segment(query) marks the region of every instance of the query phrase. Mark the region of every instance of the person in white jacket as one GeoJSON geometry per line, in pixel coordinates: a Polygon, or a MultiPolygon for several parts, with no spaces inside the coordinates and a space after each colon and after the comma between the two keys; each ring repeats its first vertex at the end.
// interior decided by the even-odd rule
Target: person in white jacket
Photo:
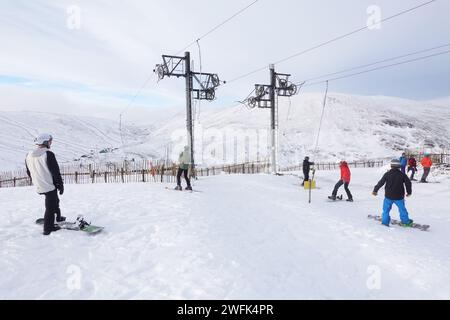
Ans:
{"type": "Polygon", "coordinates": [[[65,217],[61,216],[57,191],[58,189],[61,196],[64,191],[63,181],[61,176],[59,166],[54,153],[49,150],[52,143],[53,137],[49,134],[40,134],[35,140],[37,148],[31,151],[27,154],[25,162],[28,176],[29,176],[38,193],[45,196],[44,230],[43,234],[48,236],[51,232],[59,230],[59,228],[55,223],[55,214],[56,216],[56,221],[60,222],[65,220],[65,217]]]}
{"type": "Polygon", "coordinates": [[[185,146],[184,151],[180,153],[179,158],[179,166],[177,174],[177,185],[175,189],[176,190],[182,190],[181,181],[181,175],[183,174],[187,184],[187,186],[184,190],[192,190],[192,188],[190,182],[188,171],[189,171],[189,167],[191,164],[191,154],[189,146],[185,146]]]}

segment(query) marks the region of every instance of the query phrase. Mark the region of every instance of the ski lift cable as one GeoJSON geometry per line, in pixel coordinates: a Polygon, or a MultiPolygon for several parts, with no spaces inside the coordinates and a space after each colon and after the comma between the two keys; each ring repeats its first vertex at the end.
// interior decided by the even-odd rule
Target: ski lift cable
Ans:
{"type": "Polygon", "coordinates": [[[123,125],[123,120],[122,118],[124,113],[128,111],[128,110],[132,105],[136,99],[147,85],[152,77],[152,75],[150,75],[143,83],[130,100],[126,107],[120,112],[119,117],[119,132],[121,140],[121,144],[122,149],[123,149],[126,142],[123,134],[122,123],[123,125]]]}
{"type": "MultiPolygon", "coordinates": [[[[194,41],[178,52],[177,51],[176,55],[182,52],[200,40],[206,37],[234,18],[255,4],[260,0],[256,0],[251,3],[234,14],[219,24],[214,27],[210,30],[202,35],[194,41]]],[[[130,101],[126,108],[121,112],[119,116],[120,116],[119,128],[122,142],[122,148],[124,144],[123,140],[122,125],[122,117],[125,112],[129,109],[141,92],[147,85],[150,80],[152,76],[151,74],[144,82],[142,85],[137,91],[130,101]]]]}
{"type": "Polygon", "coordinates": [[[325,83],[335,81],[352,77],[376,71],[393,67],[418,61],[428,59],[434,57],[443,55],[448,54],[450,53],[450,49],[446,51],[440,52],[433,54],[416,58],[403,61],[370,69],[358,72],[345,75],[339,77],[331,78],[326,80],[308,83],[305,84],[304,87],[307,87],[325,83]]]}
{"type": "MultiPolygon", "coordinates": [[[[366,26],[359,28],[345,34],[341,35],[319,44],[299,52],[279,60],[272,64],[276,65],[285,62],[289,60],[307,53],[343,39],[353,35],[360,32],[367,30],[372,26],[367,25],[366,26]]],[[[431,0],[426,2],[408,9],[402,11],[396,14],[390,16],[379,21],[378,24],[384,22],[391,20],[403,15],[411,12],[435,2],[439,0],[431,0]]],[[[225,83],[230,83],[247,77],[251,75],[266,69],[267,65],[266,66],[259,68],[244,74],[231,79],[225,83]]]]}
{"type": "MultiPolygon", "coordinates": [[[[431,48],[413,52],[411,53],[401,55],[394,57],[381,60],[366,64],[353,67],[339,71],[322,75],[307,79],[302,82],[303,83],[308,83],[319,79],[340,74],[368,67],[383,63],[392,61],[411,56],[427,52],[432,51],[450,46],[450,42],[449,44],[439,45],[441,46],[436,46],[431,48]]],[[[296,84],[298,85],[301,84],[301,83],[296,84]]]]}
{"type": "Polygon", "coordinates": [[[211,29],[190,43],[182,49],[178,51],[175,55],[177,55],[181,53],[185,50],[193,45],[200,40],[206,37],[212,33],[231,20],[252,6],[258,2],[260,0],[256,0],[254,1],[238,11],[228,18],[211,29]]]}
{"type": "Polygon", "coordinates": [[[329,87],[329,83],[330,82],[326,81],[326,88],[324,96],[323,105],[322,111],[320,119],[318,133],[317,133],[315,145],[313,153],[315,158],[317,153],[319,142],[322,124],[326,105],[328,92],[329,87]]]}

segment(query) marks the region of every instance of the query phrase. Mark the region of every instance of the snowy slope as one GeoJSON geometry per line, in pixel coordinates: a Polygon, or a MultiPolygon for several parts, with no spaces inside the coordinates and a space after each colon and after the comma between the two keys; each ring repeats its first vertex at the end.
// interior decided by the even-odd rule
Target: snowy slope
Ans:
{"type": "MultiPolygon", "coordinates": [[[[450,148],[450,104],[434,102],[422,102],[385,97],[353,96],[333,93],[328,96],[316,158],[325,161],[336,161],[341,159],[354,160],[382,158],[396,156],[405,148],[420,149],[424,148],[441,150],[450,148]]],[[[287,98],[279,98],[279,147],[281,164],[298,164],[306,154],[311,154],[314,149],[322,110],[323,95],[307,93],[292,97],[290,102],[287,98]]],[[[214,133],[218,129],[227,132],[236,132],[236,136],[241,137],[245,134],[244,129],[250,135],[257,129],[269,129],[270,113],[268,109],[254,109],[250,110],[243,106],[219,109],[208,109],[207,104],[203,104],[200,124],[204,133],[214,133]]],[[[150,134],[154,140],[169,143],[170,134],[184,125],[184,117],[166,124],[150,134]]],[[[202,142],[207,145],[210,140],[206,137],[202,142]]],[[[227,157],[228,162],[234,162],[234,157],[227,157]]],[[[203,154],[206,163],[209,159],[207,154],[203,154]]],[[[262,142],[268,142],[267,134],[262,142]]],[[[254,153],[251,160],[257,160],[254,153]]],[[[261,157],[267,157],[266,151],[261,157]]],[[[201,158],[198,154],[197,159],[201,158]]]]}
{"type": "MultiPolygon", "coordinates": [[[[108,161],[119,160],[123,158],[123,152],[118,122],[110,120],[80,116],[33,112],[0,112],[0,165],[3,170],[11,169],[22,166],[27,151],[34,147],[33,140],[40,132],[50,132],[54,137],[54,143],[52,147],[58,156],[60,163],[69,163],[75,160],[108,161]],[[100,153],[103,149],[110,149],[115,152],[100,153]]],[[[148,129],[131,126],[123,126],[123,136],[126,141],[142,141],[148,134],[148,129]]],[[[136,157],[148,157],[155,156],[156,152],[147,148],[146,152],[136,157]]]]}
{"type": "MultiPolygon", "coordinates": [[[[318,172],[318,190],[313,190],[313,204],[307,204],[307,193],[300,188],[298,178],[291,176],[278,177],[269,175],[235,176],[226,175],[204,178],[195,182],[194,188],[203,192],[189,193],[167,190],[160,184],[123,184],[67,185],[61,204],[63,213],[71,219],[81,212],[95,223],[106,227],[105,232],[92,237],[80,232],[61,230],[48,237],[41,236],[42,228],[32,222],[42,215],[43,199],[30,187],[1,189],[0,250],[0,299],[63,299],[293,299],[308,298],[331,299],[345,298],[352,299],[450,299],[450,217],[448,213],[449,176],[431,177],[430,182],[438,179],[441,183],[413,184],[413,197],[408,199],[407,206],[414,221],[430,224],[432,228],[428,232],[398,227],[387,228],[365,217],[380,212],[382,196],[376,198],[370,195],[373,186],[383,173],[381,169],[354,169],[351,186],[355,203],[340,202],[332,203],[325,200],[338,177],[338,171],[318,172]]],[[[395,208],[392,216],[399,218],[395,208]]]]}
{"type": "MultiPolygon", "coordinates": [[[[439,152],[450,147],[450,104],[445,104],[444,100],[425,102],[406,100],[396,98],[356,96],[332,93],[328,96],[316,158],[322,161],[357,160],[398,156],[404,148],[419,149],[435,149],[439,152]]],[[[139,125],[124,122],[123,145],[120,135],[118,122],[104,119],[40,113],[18,112],[0,112],[0,165],[5,168],[22,166],[24,154],[32,145],[32,138],[38,131],[49,131],[55,135],[55,150],[64,161],[70,161],[92,151],[97,160],[119,160],[126,154],[128,158],[165,157],[167,148],[171,145],[171,157],[174,161],[185,143],[176,139],[180,136],[185,137],[185,113],[183,108],[176,112],[171,111],[165,116],[145,117],[139,125]],[[114,153],[99,156],[98,151],[104,148],[118,148],[114,153]]],[[[243,106],[220,108],[211,106],[203,102],[196,126],[197,147],[196,162],[205,165],[262,160],[267,159],[268,152],[270,115],[269,110],[257,109],[250,110],[243,106]],[[245,137],[250,137],[251,152],[245,152],[245,137]],[[238,146],[233,146],[236,137],[238,146]],[[256,148],[258,138],[259,154],[256,148]]],[[[322,94],[303,93],[290,99],[279,98],[279,152],[281,165],[296,164],[307,154],[312,155],[319,126],[323,98],[322,94]]]]}

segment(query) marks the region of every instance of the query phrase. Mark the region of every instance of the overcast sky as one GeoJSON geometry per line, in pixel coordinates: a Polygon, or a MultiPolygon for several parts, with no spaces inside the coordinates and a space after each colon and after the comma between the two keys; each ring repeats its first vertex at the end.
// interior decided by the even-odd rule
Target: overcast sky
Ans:
{"type": "MultiPolygon", "coordinates": [[[[136,92],[150,75],[150,81],[126,113],[132,113],[141,109],[184,107],[184,81],[175,77],[158,82],[152,71],[156,63],[161,63],[161,54],[174,54],[221,22],[255,0],[158,0],[120,0],[0,0],[0,110],[23,109],[66,112],[88,112],[93,107],[111,115],[117,115],[125,109],[136,92]]],[[[230,80],[266,65],[268,69],[222,86],[217,92],[217,99],[209,106],[229,105],[246,97],[256,83],[268,83],[269,64],[366,25],[375,12],[367,9],[377,5],[383,19],[427,0],[259,0],[249,8],[200,41],[203,72],[217,73],[222,80],[230,80]]],[[[332,72],[450,43],[450,0],[439,0],[429,5],[381,24],[381,28],[363,31],[321,48],[276,65],[277,72],[290,73],[294,82],[332,72]]],[[[395,96],[413,99],[426,100],[450,96],[450,54],[437,57],[330,83],[330,91],[354,94],[395,96]]],[[[195,68],[199,71],[199,49],[196,44],[189,47],[195,68]]],[[[304,89],[310,91],[324,91],[323,84],[304,89]]],[[[449,46],[422,55],[449,50],[449,46]]]]}

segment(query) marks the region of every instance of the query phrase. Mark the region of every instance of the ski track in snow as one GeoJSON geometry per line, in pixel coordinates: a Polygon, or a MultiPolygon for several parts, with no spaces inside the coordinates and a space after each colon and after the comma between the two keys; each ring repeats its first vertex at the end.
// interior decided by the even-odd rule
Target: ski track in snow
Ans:
{"type": "MultiPolygon", "coordinates": [[[[431,224],[428,232],[394,226],[389,229],[367,218],[367,214],[380,214],[383,196],[381,190],[378,197],[371,196],[371,190],[383,173],[383,169],[353,169],[350,188],[355,198],[355,203],[325,201],[339,176],[338,171],[316,172],[319,189],[313,191],[313,201],[308,205],[308,193],[296,185],[300,179],[290,175],[280,177],[268,175],[225,175],[202,178],[194,182],[194,188],[204,192],[194,193],[165,190],[165,184],[115,184],[67,185],[61,203],[63,214],[71,220],[81,213],[96,225],[105,226],[105,231],[94,236],[75,231],[61,230],[47,237],[41,235],[42,227],[34,224],[34,220],[42,215],[43,199],[30,187],[0,190],[2,218],[0,222],[0,268],[3,272],[0,282],[0,298],[5,299],[298,299],[306,298],[331,299],[435,299],[450,298],[450,277],[448,196],[450,179],[439,177],[441,184],[413,184],[413,197],[407,200],[407,208],[415,222],[431,224]],[[369,266],[379,267],[381,277],[380,290],[370,290],[367,286],[369,266]],[[70,289],[74,268],[81,271],[80,288],[70,289]]],[[[391,217],[398,218],[398,212],[394,207],[391,217]]]]}

